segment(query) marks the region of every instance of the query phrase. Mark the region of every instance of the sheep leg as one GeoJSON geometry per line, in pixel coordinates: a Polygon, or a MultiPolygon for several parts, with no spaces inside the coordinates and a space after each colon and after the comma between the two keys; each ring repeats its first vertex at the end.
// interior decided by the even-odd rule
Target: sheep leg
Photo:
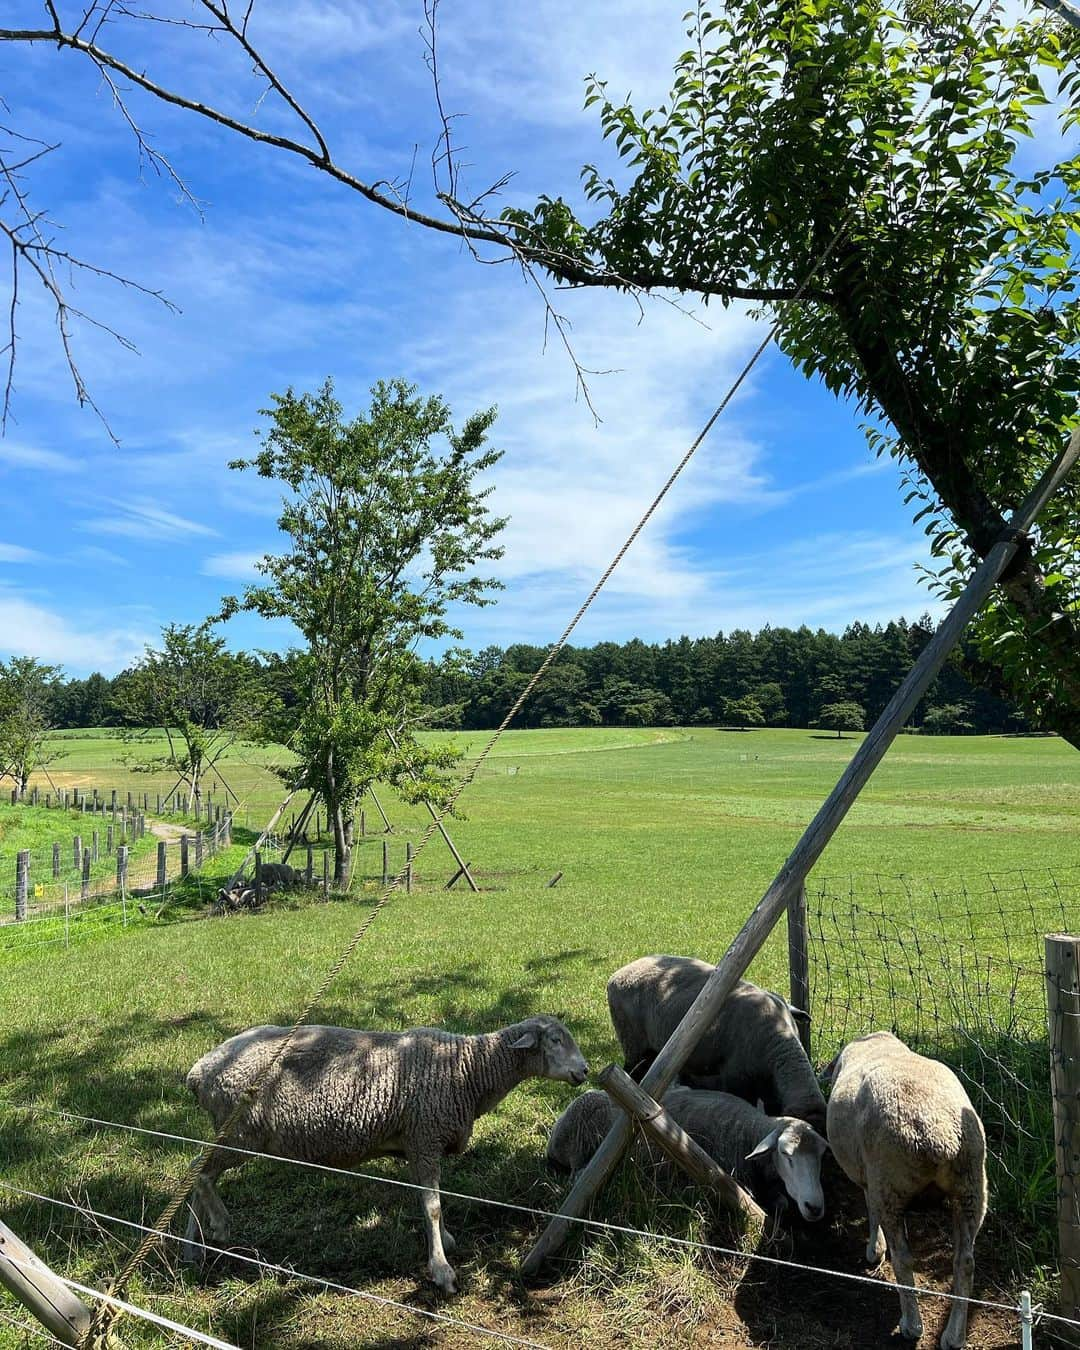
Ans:
{"type": "Polygon", "coordinates": [[[979,1226],[972,1213],[966,1211],[961,1201],[954,1199],[953,1212],[953,1228],[954,1258],[952,1291],[957,1297],[940,1340],[941,1350],[960,1350],[965,1345],[967,1328],[968,1306],[965,1300],[971,1296],[974,1273],[974,1244],[979,1226]]]}
{"type": "Polygon", "coordinates": [[[207,1238],[215,1245],[221,1246],[227,1243],[230,1235],[230,1217],[215,1184],[221,1173],[236,1164],[235,1156],[215,1152],[207,1161],[203,1170],[196,1178],[189,1201],[189,1217],[183,1251],[185,1264],[200,1265],[206,1256],[204,1243],[207,1238]]]}
{"type": "Polygon", "coordinates": [[[452,1294],[456,1292],[456,1274],[446,1258],[443,1237],[440,1191],[440,1168],[437,1160],[419,1158],[411,1160],[414,1179],[422,1187],[421,1202],[426,1228],[429,1257],[427,1267],[427,1276],[443,1293],[452,1294]]]}
{"type": "Polygon", "coordinates": [[[899,1330],[902,1337],[917,1341],[922,1333],[923,1327],[916,1294],[911,1290],[915,1283],[913,1259],[907,1237],[903,1213],[903,1204],[897,1195],[871,1192],[872,1199],[888,1244],[888,1250],[897,1284],[909,1287],[899,1291],[901,1310],[899,1330]]]}
{"type": "Polygon", "coordinates": [[[867,1208],[869,1233],[866,1251],[866,1261],[870,1267],[875,1268],[880,1265],[886,1255],[886,1240],[880,1224],[878,1213],[869,1191],[865,1191],[865,1196],[867,1208]]]}

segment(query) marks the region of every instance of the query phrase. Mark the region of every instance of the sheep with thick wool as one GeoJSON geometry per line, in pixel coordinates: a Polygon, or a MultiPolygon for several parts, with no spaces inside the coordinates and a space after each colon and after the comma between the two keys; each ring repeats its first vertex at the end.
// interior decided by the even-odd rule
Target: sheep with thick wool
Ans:
{"type": "MultiPolygon", "coordinates": [[[[792,1117],[772,1117],[740,1098],[727,1093],[672,1086],[664,1096],[662,1106],[692,1139],[766,1208],[773,1209],[784,1203],[784,1194],[795,1202],[805,1220],[818,1221],[825,1209],[820,1173],[827,1143],[806,1121],[792,1117]]],[[[590,1091],[575,1098],[556,1122],[548,1141],[547,1158],[553,1166],[576,1172],[588,1162],[615,1120],[619,1109],[604,1091],[590,1091]]],[[[640,1153],[644,1138],[636,1146],[640,1153]]]]}
{"type": "MultiPolygon", "coordinates": [[[[914,1198],[934,1185],[950,1199],[953,1218],[953,1292],[957,1296],[940,1340],[941,1350],[958,1350],[965,1345],[968,1309],[974,1274],[974,1244],[986,1213],[985,1133],[982,1124],[958,1078],[944,1064],[915,1053],[893,1034],[880,1030],[850,1042],[826,1070],[832,1082],[827,1115],[828,1141],[842,1169],[865,1193],[869,1225],[867,1261],[878,1264],[888,1251],[898,1284],[914,1285],[913,1261],[902,1216],[914,1198]]],[[[916,1295],[902,1288],[900,1334],[914,1340],[923,1333],[916,1295]]]]}
{"type": "MultiPolygon", "coordinates": [[[[726,1091],[755,1104],[760,1100],[769,1116],[795,1116],[824,1131],[826,1103],[800,1039],[795,1012],[781,996],[740,979],[694,1048],[679,1074],[683,1082],[696,1088],[726,1091]]],[[[607,997],[613,1025],[622,1047],[627,1071],[639,1077],[680,1023],[716,967],[696,958],[653,954],[637,959],[613,973],[607,985],[607,997]]]]}
{"type": "MultiPolygon", "coordinates": [[[[475,1119],[493,1109],[517,1084],[532,1076],[581,1084],[589,1068],[568,1029],[554,1017],[539,1015],[485,1035],[458,1035],[434,1027],[382,1033],[329,1026],[303,1026],[283,1052],[288,1030],[277,1026],[254,1027],[229,1039],[199,1059],[185,1081],[220,1132],[252,1088],[251,1096],[229,1128],[227,1142],[240,1148],[347,1169],[377,1156],[404,1156],[419,1187],[428,1243],[427,1275],[444,1293],[454,1293],[457,1278],[444,1253],[455,1245],[441,1218],[440,1159],[466,1149],[475,1119]]],[[[199,1259],[202,1233],[219,1245],[228,1239],[230,1219],[214,1183],[222,1173],[247,1161],[243,1154],[218,1148],[211,1154],[193,1189],[187,1238],[189,1259],[199,1259]]]]}

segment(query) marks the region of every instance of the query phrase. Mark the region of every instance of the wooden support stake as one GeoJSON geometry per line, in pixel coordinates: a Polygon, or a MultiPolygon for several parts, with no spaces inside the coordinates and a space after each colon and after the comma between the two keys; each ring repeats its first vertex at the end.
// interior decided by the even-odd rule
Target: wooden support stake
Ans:
{"type": "Polygon", "coordinates": [[[547,888],[551,888],[555,887],[564,875],[562,871],[558,871],[547,884],[547,888]]]}
{"type": "MultiPolygon", "coordinates": [[[[1020,541],[1080,456],[1080,427],[1021,506],[1013,513],[1003,537],[992,547],[855,754],[836,785],[686,1013],[645,1074],[641,1086],[660,1100],[762,945],[910,715],[961,636],[1017,552],[1020,541]]],[[[618,1118],[588,1164],[579,1173],[560,1210],[521,1264],[522,1275],[533,1276],[564,1242],[572,1219],[580,1217],[613,1171],[629,1140],[631,1129],[629,1116],[618,1118]]]]}
{"type": "MultiPolygon", "coordinates": [[[[472,891],[478,893],[480,889],[469,869],[450,836],[431,803],[425,800],[424,804],[432,820],[436,822],[437,828],[462,873],[466,878],[472,891]]],[[[399,749],[398,741],[391,731],[387,730],[386,734],[395,750],[399,749]]],[[[409,775],[415,782],[417,777],[416,773],[410,770],[409,775]]]]}
{"type": "MultiPolygon", "coordinates": [[[[446,890],[452,889],[456,883],[465,873],[465,868],[459,867],[457,870],[446,884],[444,888],[446,890]]],[[[467,864],[467,866],[471,866],[471,864],[467,864]]]]}
{"type": "Polygon", "coordinates": [[[26,919],[29,884],[29,875],[30,855],[29,850],[24,849],[17,852],[15,900],[15,920],[21,921],[26,919]]]}
{"type": "Polygon", "coordinates": [[[1045,937],[1045,966],[1055,1146],[1060,1286],[1060,1314],[1073,1319],[1080,1317],[1080,937],[1058,934],[1045,937]]]}
{"type": "Polygon", "coordinates": [[[681,1126],[618,1065],[612,1063],[598,1075],[597,1082],[619,1106],[640,1124],[648,1138],[700,1185],[714,1191],[725,1208],[737,1211],[747,1220],[763,1225],[767,1216],[751,1195],[684,1131],[681,1126]]]}
{"type": "Polygon", "coordinates": [[[811,1052],[810,997],[810,981],[807,918],[807,901],[805,885],[801,883],[794,891],[787,907],[787,924],[790,1001],[794,1007],[804,1011],[808,1016],[795,1018],[800,1041],[809,1058],[811,1052]]]}
{"type": "Polygon", "coordinates": [[[62,1346],[81,1347],[89,1331],[91,1318],[90,1311],[11,1229],[0,1221],[0,1283],[21,1302],[62,1346]]]}
{"type": "Polygon", "coordinates": [[[385,833],[393,833],[393,828],[379,800],[374,791],[373,787],[369,786],[368,792],[376,806],[383,823],[385,833]]]}
{"type": "Polygon", "coordinates": [[[252,849],[247,853],[227,883],[227,889],[231,889],[241,877],[257,849],[261,848],[269,835],[287,808],[297,789],[292,789],[266,825],[252,849]]]}

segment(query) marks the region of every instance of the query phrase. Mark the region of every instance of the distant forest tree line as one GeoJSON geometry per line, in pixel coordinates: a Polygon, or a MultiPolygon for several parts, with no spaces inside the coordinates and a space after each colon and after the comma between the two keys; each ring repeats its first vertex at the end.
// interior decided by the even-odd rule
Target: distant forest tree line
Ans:
{"type": "MultiPolygon", "coordinates": [[[[737,629],[717,636],[649,643],[636,639],[566,649],[519,715],[517,724],[526,727],[709,725],[790,727],[856,730],[873,722],[932,635],[934,622],[927,615],[912,624],[902,619],[881,626],[855,622],[840,635],[822,630],[765,627],[755,634],[737,629]]],[[[490,729],[498,724],[546,653],[545,647],[515,643],[505,648],[490,646],[477,653],[455,650],[423,667],[422,698],[427,726],[442,729],[490,729]]],[[[961,649],[943,670],[910,721],[912,726],[936,734],[1020,732],[1033,729],[1014,704],[999,694],[972,644],[961,649]]],[[[59,680],[50,687],[49,721],[62,729],[130,724],[124,713],[126,688],[137,676],[126,670],[110,680],[97,672],[85,679],[59,680]]],[[[294,654],[246,657],[283,708],[300,707],[304,702],[305,674],[294,654]]]]}

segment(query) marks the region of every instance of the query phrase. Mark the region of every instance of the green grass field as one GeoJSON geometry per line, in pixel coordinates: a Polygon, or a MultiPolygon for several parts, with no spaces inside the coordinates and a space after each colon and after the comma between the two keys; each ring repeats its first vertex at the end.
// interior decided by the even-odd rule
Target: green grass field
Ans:
{"type": "MultiPolygon", "coordinates": [[[[392,1028],[423,1024],[484,1031],[538,1010],[564,1016],[597,1069],[617,1055],[603,990],[611,970],[646,951],[674,951],[718,958],[852,754],[858,741],[795,731],[731,733],[697,730],[509,732],[471,790],[452,832],[486,889],[442,891],[455,866],[437,836],[417,864],[419,887],[392,900],[331,991],[315,1020],[392,1028]]],[[[289,1022],[363,917],[378,889],[382,836],[361,844],[361,875],[353,895],[323,904],[284,900],[266,913],[223,920],[142,922],[59,948],[26,951],[0,970],[1,1096],[199,1138],[207,1128],[182,1085],[183,1073],[207,1048],[246,1025],[289,1022]]],[[[599,1344],[848,1344],[822,1305],[822,1331],[793,1342],[760,1311],[768,1286],[745,1280],[737,1293],[702,1260],[643,1240],[592,1239],[584,1265],[576,1243],[553,1291],[527,1292],[516,1279],[515,1264],[541,1221],[449,1199],[462,1295],[443,1306],[420,1280],[421,1246],[416,1203],[410,1192],[258,1162],[222,1182],[236,1243],[273,1261],[398,1300],[556,1345],[599,1344]]],[[[1055,740],[901,737],[817,868],[858,892],[859,878],[909,876],[949,875],[973,878],[1021,869],[1076,868],[1080,811],[1080,755],[1055,740]]],[[[202,1284],[176,1272],[174,1251],[169,1266],[154,1264],[131,1286],[138,1301],[248,1348],[477,1343],[475,1334],[294,1282],[259,1279],[239,1261],[225,1262],[202,1284]]],[[[153,1220],[194,1149],[190,1147],[8,1109],[0,1110],[0,1180],[138,1222],[153,1220]]],[[[520,1088],[478,1125],[470,1152],[444,1167],[445,1187],[542,1208],[557,1206],[564,1185],[542,1163],[546,1133],[572,1094],[566,1086],[532,1083],[520,1088]]],[[[11,1194],[0,1201],[0,1215],[65,1273],[99,1287],[114,1272],[135,1235],[11,1194]]],[[[682,1235],[715,1232],[693,1196],[658,1201],[641,1177],[629,1172],[596,1213],[682,1235]]],[[[170,784],[124,771],[116,737],[80,734],[63,737],[67,755],[51,771],[58,784],[158,790],[170,784]]],[[[224,767],[255,827],[281,798],[266,752],[244,748],[224,767]]],[[[423,814],[389,800],[395,863],[424,827],[423,814]]],[[[787,958],[780,933],[752,971],[763,982],[784,988],[787,958]]],[[[859,1240],[838,1227],[831,1238],[849,1269],[858,1270],[859,1240]]],[[[172,1343],[127,1319],[122,1334],[131,1346],[172,1343]]],[[[813,1234],[794,1254],[812,1262],[821,1256],[813,1234]]],[[[880,1301],[883,1328],[896,1319],[892,1296],[880,1301]]],[[[0,1348],[23,1345],[22,1334],[0,1329],[0,1348]]],[[[364,1170],[400,1177],[399,1165],[381,1161],[364,1170]]],[[[1008,1344],[985,1329],[971,1344],[1008,1344]]],[[[917,897],[904,922],[922,921],[917,897]]],[[[484,738],[455,738],[471,753],[484,738]]],[[[1005,940],[987,931],[987,952],[1005,940]]]]}

